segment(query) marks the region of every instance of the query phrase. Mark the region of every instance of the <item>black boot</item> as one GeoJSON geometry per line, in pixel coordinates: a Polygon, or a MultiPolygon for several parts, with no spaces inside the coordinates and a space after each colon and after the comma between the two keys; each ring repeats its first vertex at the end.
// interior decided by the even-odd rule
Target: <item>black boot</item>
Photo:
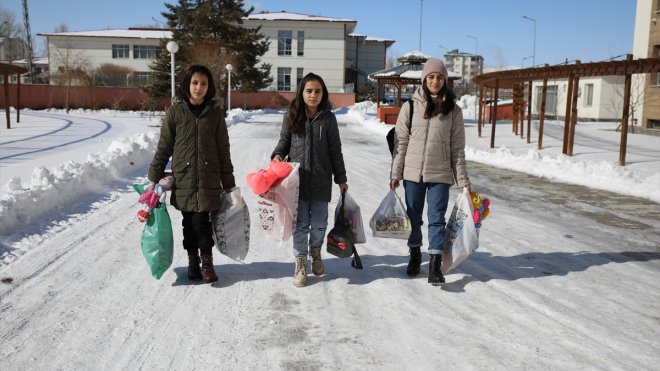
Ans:
{"type": "Polygon", "coordinates": [[[410,259],[409,263],[407,267],[407,276],[417,276],[420,272],[421,258],[421,254],[420,247],[410,247],[410,259]]]}
{"type": "Polygon", "coordinates": [[[429,270],[428,283],[435,285],[446,282],[441,270],[441,254],[431,254],[429,262],[429,270]]]}
{"type": "Polygon", "coordinates": [[[203,279],[202,272],[200,266],[200,258],[197,251],[192,252],[188,250],[188,258],[189,262],[188,269],[188,279],[195,281],[200,281],[203,279]]]}

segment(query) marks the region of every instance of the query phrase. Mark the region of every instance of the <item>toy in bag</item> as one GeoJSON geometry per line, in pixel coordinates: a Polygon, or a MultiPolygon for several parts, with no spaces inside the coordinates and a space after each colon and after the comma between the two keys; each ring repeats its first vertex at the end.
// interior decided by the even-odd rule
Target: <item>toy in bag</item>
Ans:
{"type": "Polygon", "coordinates": [[[243,263],[249,249],[250,235],[250,223],[249,210],[243,198],[239,187],[234,187],[230,193],[223,192],[221,205],[219,210],[210,212],[210,216],[213,227],[213,238],[217,249],[224,255],[236,261],[243,263]]]}
{"type": "MultiPolygon", "coordinates": [[[[141,237],[141,247],[143,255],[150,268],[152,276],[157,279],[160,279],[166,270],[171,266],[173,259],[173,234],[171,220],[164,202],[158,202],[155,208],[151,209],[149,218],[146,221],[141,237]]],[[[136,184],[132,187],[141,195],[150,189],[150,182],[143,184],[136,184]]]]}
{"type": "Polygon", "coordinates": [[[475,192],[470,192],[465,188],[458,196],[450,217],[446,225],[445,232],[442,256],[442,272],[446,273],[455,268],[479,247],[479,229],[481,222],[489,213],[490,200],[475,192]],[[480,205],[479,208],[483,207],[482,211],[475,209],[475,205],[480,205]]]}
{"type": "Polygon", "coordinates": [[[383,200],[370,220],[370,226],[374,237],[392,238],[401,239],[408,239],[412,229],[410,220],[407,215],[405,206],[394,190],[390,190],[383,200]]]}
{"type": "Polygon", "coordinates": [[[291,172],[293,168],[291,164],[283,161],[271,161],[268,168],[259,170],[253,173],[249,173],[246,177],[246,181],[254,193],[258,195],[262,194],[281,183],[291,172]]]}
{"type": "Polygon", "coordinates": [[[355,244],[366,243],[366,238],[360,208],[356,201],[345,191],[337,205],[335,211],[335,220],[337,220],[340,210],[344,209],[345,217],[349,220],[352,233],[352,237],[355,244]]]}
{"type": "Polygon", "coordinates": [[[353,256],[351,266],[356,269],[362,269],[362,262],[355,248],[355,242],[354,244],[351,222],[347,217],[347,213],[344,211],[346,192],[342,192],[342,197],[340,209],[335,215],[335,221],[334,226],[327,235],[327,252],[335,256],[342,258],[347,258],[353,256]]]}
{"type": "Polygon", "coordinates": [[[271,238],[277,241],[287,241],[292,235],[296,225],[299,187],[299,163],[289,162],[291,169],[288,175],[275,186],[272,186],[263,193],[258,195],[257,203],[258,207],[259,227],[271,238]]]}
{"type": "Polygon", "coordinates": [[[470,192],[470,196],[471,198],[474,211],[473,214],[473,218],[475,225],[477,229],[481,227],[481,221],[487,218],[490,212],[489,205],[490,207],[490,200],[487,198],[483,198],[481,194],[474,192],[470,192]]]}
{"type": "Polygon", "coordinates": [[[138,219],[141,223],[147,221],[150,217],[151,211],[156,208],[159,202],[164,203],[166,199],[166,191],[171,191],[174,186],[174,176],[170,173],[166,173],[166,175],[155,184],[153,189],[149,188],[140,195],[139,202],[144,205],[143,209],[137,212],[138,219]]]}

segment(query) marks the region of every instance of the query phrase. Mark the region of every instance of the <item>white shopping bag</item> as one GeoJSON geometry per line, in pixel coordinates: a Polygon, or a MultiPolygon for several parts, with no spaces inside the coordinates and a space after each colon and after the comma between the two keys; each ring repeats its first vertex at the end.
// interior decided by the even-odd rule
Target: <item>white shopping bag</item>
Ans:
{"type": "Polygon", "coordinates": [[[259,219],[259,226],[271,238],[277,241],[286,241],[291,237],[296,226],[299,188],[299,163],[291,162],[292,169],[290,173],[281,183],[258,196],[257,200],[259,219]]]}
{"type": "Polygon", "coordinates": [[[407,215],[406,208],[394,190],[390,190],[383,200],[370,220],[369,224],[374,237],[392,238],[399,239],[408,239],[412,229],[410,220],[407,215]]]}
{"type": "Polygon", "coordinates": [[[442,272],[446,273],[455,268],[465,259],[479,247],[479,232],[475,225],[473,218],[474,211],[469,191],[465,188],[458,196],[449,220],[446,225],[443,250],[442,255],[442,272]]]}
{"type": "Polygon", "coordinates": [[[241,194],[240,188],[236,187],[229,193],[223,193],[221,208],[217,211],[212,211],[210,215],[213,227],[213,238],[217,249],[223,254],[232,259],[242,263],[247,255],[249,249],[250,233],[250,223],[249,210],[241,194]]]}

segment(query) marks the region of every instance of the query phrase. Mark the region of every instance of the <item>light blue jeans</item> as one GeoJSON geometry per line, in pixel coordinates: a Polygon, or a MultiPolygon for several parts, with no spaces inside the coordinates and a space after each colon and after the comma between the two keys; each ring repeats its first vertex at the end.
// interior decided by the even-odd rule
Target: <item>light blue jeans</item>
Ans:
{"type": "Polygon", "coordinates": [[[294,257],[305,257],[308,255],[309,247],[322,247],[324,243],[325,233],[327,228],[328,210],[328,203],[320,201],[304,201],[300,199],[298,203],[298,211],[296,228],[293,234],[293,251],[294,257]]]}
{"type": "Polygon", "coordinates": [[[441,254],[443,248],[445,231],[445,216],[448,204],[450,184],[440,183],[426,183],[422,181],[418,183],[404,180],[404,184],[407,214],[411,221],[412,231],[408,241],[408,247],[417,247],[422,246],[422,237],[421,226],[423,225],[422,216],[426,196],[428,203],[428,220],[429,224],[428,231],[429,244],[428,249],[428,254],[441,254]]]}

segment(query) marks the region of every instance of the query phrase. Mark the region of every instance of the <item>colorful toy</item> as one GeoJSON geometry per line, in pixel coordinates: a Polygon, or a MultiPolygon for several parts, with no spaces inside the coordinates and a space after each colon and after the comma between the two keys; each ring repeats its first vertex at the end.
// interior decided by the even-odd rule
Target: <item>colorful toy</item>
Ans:
{"type": "Polygon", "coordinates": [[[150,217],[151,211],[157,207],[159,202],[165,202],[166,198],[166,191],[170,191],[173,189],[175,180],[171,173],[166,173],[166,175],[155,184],[153,188],[148,189],[140,195],[139,202],[144,205],[144,209],[137,211],[138,220],[141,222],[146,222],[150,217]]]}
{"type": "Polygon", "coordinates": [[[490,212],[489,208],[490,204],[490,200],[487,198],[483,198],[483,196],[476,192],[470,192],[471,197],[474,210],[473,217],[474,222],[476,228],[480,228],[482,221],[487,218],[490,212]]]}

